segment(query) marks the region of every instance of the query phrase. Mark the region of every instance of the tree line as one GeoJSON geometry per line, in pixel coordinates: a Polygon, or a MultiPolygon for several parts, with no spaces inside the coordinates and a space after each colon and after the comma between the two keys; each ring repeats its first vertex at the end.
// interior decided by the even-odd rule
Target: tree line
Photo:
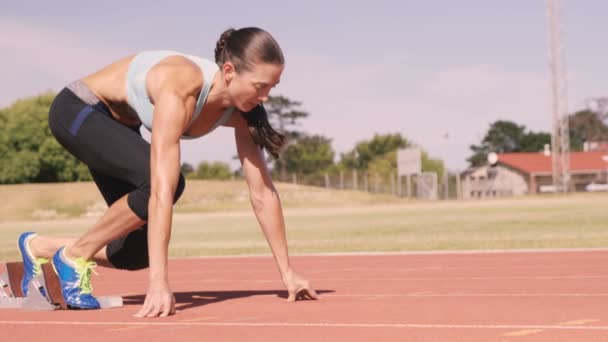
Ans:
{"type": "MultiPolygon", "coordinates": [[[[289,143],[278,160],[268,160],[273,178],[286,181],[289,174],[297,174],[304,183],[319,183],[325,175],[351,171],[387,179],[393,176],[397,169],[397,152],[399,148],[411,147],[415,144],[399,133],[374,135],[368,139],[357,142],[353,148],[338,155],[332,147],[332,139],[318,134],[307,134],[301,129],[302,121],[311,114],[301,109],[302,103],[283,96],[272,96],[265,104],[272,125],[289,137],[289,143]]],[[[91,176],[86,166],[75,158],[60,145],[51,134],[48,125],[48,110],[56,94],[50,92],[16,101],[0,111],[0,184],[43,182],[91,181],[91,176]]],[[[526,127],[509,121],[500,120],[491,124],[480,144],[470,146],[473,154],[467,159],[472,166],[483,164],[489,152],[527,152],[541,151],[550,141],[550,133],[528,131],[526,127]]],[[[591,110],[583,110],[569,116],[571,149],[575,151],[581,150],[585,141],[608,141],[608,128],[599,114],[591,110]]],[[[227,163],[204,161],[195,166],[186,163],[182,163],[182,171],[188,178],[203,179],[228,179],[240,175],[240,170],[232,170],[227,163]]],[[[441,179],[445,173],[443,161],[431,158],[423,149],[422,156],[422,171],[436,172],[441,179]]]]}
{"type": "MultiPolygon", "coordinates": [[[[509,121],[499,120],[490,124],[489,128],[480,144],[469,146],[473,153],[467,160],[471,166],[478,166],[485,163],[488,153],[493,152],[499,153],[522,152],[536,152],[543,151],[545,144],[551,144],[551,134],[547,132],[535,132],[528,130],[525,126],[509,121]]],[[[569,128],[570,151],[583,151],[585,142],[608,142],[608,125],[606,125],[606,117],[600,111],[596,111],[589,109],[584,109],[567,116],[569,128]]]]}

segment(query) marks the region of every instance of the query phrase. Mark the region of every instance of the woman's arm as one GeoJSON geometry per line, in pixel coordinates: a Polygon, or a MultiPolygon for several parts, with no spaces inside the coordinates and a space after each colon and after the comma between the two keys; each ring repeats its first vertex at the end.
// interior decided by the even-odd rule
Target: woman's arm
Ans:
{"type": "Polygon", "coordinates": [[[252,207],[271,250],[282,278],[289,292],[288,301],[295,301],[296,297],[306,295],[310,298],[317,299],[317,295],[308,282],[293,271],[289,261],[284,219],[279,196],[273,184],[268,171],[261,148],[254,143],[251,137],[245,120],[239,115],[232,115],[237,118],[229,123],[235,127],[235,137],[238,155],[241,162],[245,178],[248,185],[252,207]]]}
{"type": "Polygon", "coordinates": [[[166,76],[154,83],[161,85],[151,91],[154,99],[154,117],[152,127],[150,160],[151,184],[148,212],[149,286],[144,304],[136,316],[143,317],[167,316],[174,312],[175,300],[169,286],[168,273],[168,248],[171,232],[174,197],[180,174],[180,149],[179,140],[184,130],[191,118],[195,91],[188,91],[189,85],[196,82],[183,83],[189,79],[184,77],[183,73],[188,66],[182,68],[178,65],[171,64],[159,66],[155,73],[166,76]]]}
{"type": "Polygon", "coordinates": [[[145,317],[166,316],[174,312],[174,299],[169,287],[168,272],[168,248],[171,232],[173,209],[173,200],[179,178],[179,167],[180,155],[179,138],[181,131],[171,123],[168,115],[157,115],[160,111],[177,113],[183,111],[183,105],[178,97],[167,93],[157,102],[152,130],[151,157],[150,171],[151,175],[151,188],[148,209],[148,243],[149,265],[149,288],[144,306],[136,316],[145,317]]]}

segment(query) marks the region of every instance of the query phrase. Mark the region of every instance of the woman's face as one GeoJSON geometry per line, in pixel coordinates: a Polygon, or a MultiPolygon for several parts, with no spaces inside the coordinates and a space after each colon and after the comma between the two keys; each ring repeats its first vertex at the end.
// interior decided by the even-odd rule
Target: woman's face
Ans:
{"type": "Polygon", "coordinates": [[[255,64],[251,71],[243,70],[236,73],[231,63],[226,63],[224,70],[225,76],[228,83],[228,90],[235,107],[242,112],[249,112],[257,105],[267,100],[271,89],[277,85],[280,81],[280,77],[284,69],[284,65],[261,63],[255,64]]]}

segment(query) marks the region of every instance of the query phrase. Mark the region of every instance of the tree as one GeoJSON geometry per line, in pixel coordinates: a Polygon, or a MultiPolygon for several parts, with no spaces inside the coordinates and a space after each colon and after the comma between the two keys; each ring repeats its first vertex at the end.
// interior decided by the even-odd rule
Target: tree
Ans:
{"type": "Polygon", "coordinates": [[[431,158],[426,151],[423,150],[421,154],[421,168],[423,172],[435,172],[439,179],[443,179],[445,172],[448,172],[445,167],[445,163],[443,160],[431,158]]]}
{"type": "MultiPolygon", "coordinates": [[[[397,150],[403,148],[412,147],[413,145],[409,140],[398,133],[392,134],[380,135],[376,134],[371,140],[359,142],[354,149],[341,155],[341,160],[337,168],[344,170],[355,169],[361,171],[377,176],[385,181],[387,181],[397,173],[397,150]]],[[[426,172],[436,172],[441,178],[444,171],[444,163],[440,160],[430,158],[427,152],[423,150],[421,154],[421,171],[426,172]]]]}
{"type": "Polygon", "coordinates": [[[333,162],[335,153],[331,145],[331,140],[320,135],[302,136],[293,144],[289,145],[282,156],[286,170],[291,173],[297,173],[307,175],[323,172],[333,165],[333,162]]]}
{"type": "Polygon", "coordinates": [[[204,161],[199,164],[195,173],[191,174],[191,178],[210,180],[226,180],[232,178],[232,173],[230,167],[227,163],[219,162],[214,162],[212,163],[204,161]]]}
{"type": "Polygon", "coordinates": [[[186,162],[184,164],[183,162],[180,168],[181,169],[181,173],[185,176],[195,171],[192,165],[186,162]]]}
{"type": "MultiPolygon", "coordinates": [[[[379,156],[373,159],[368,165],[367,172],[371,174],[375,174],[385,180],[387,180],[397,173],[397,150],[394,150],[382,156],[379,156]]],[[[442,179],[444,172],[446,172],[443,161],[438,159],[431,159],[426,151],[422,150],[421,155],[421,172],[433,172],[437,173],[439,179],[442,179]]]]}
{"type": "Polygon", "coordinates": [[[520,152],[536,152],[543,151],[545,145],[551,143],[551,134],[544,132],[528,132],[522,136],[520,143],[520,152]]]}
{"type": "Polygon", "coordinates": [[[608,141],[608,127],[602,120],[599,113],[589,110],[582,110],[573,114],[568,117],[569,123],[569,132],[571,149],[575,151],[583,151],[583,144],[588,141],[608,141]]]}
{"type": "Polygon", "coordinates": [[[80,180],[91,180],[92,178],[87,166],[65,151],[63,147],[54,139],[46,139],[39,149],[38,157],[40,162],[40,166],[38,179],[49,182],[68,182],[80,180]]]}
{"type": "Polygon", "coordinates": [[[86,166],[79,161],[57,143],[48,126],[48,112],[55,95],[49,92],[36,96],[15,101],[11,106],[0,110],[0,157],[3,162],[0,165],[0,183],[19,183],[90,180],[91,176],[86,166]]]}
{"type": "Polygon", "coordinates": [[[595,112],[599,116],[600,120],[604,121],[608,120],[608,96],[604,96],[598,97],[591,98],[586,101],[587,103],[588,111],[595,112]]]}
{"type": "Polygon", "coordinates": [[[269,119],[273,124],[274,127],[277,127],[280,132],[284,134],[290,139],[296,139],[304,134],[295,128],[299,126],[300,120],[309,116],[309,112],[302,111],[295,108],[300,107],[302,103],[298,101],[293,101],[286,97],[280,95],[278,96],[269,96],[268,100],[264,103],[264,107],[268,113],[269,119]]]}
{"type": "Polygon", "coordinates": [[[22,183],[26,183],[36,178],[39,171],[39,161],[35,152],[24,150],[19,151],[12,151],[6,154],[2,158],[2,162],[0,165],[0,183],[7,184],[22,183]]]}
{"type": "MultiPolygon", "coordinates": [[[[272,124],[276,129],[287,137],[288,143],[293,143],[299,138],[305,136],[305,133],[297,129],[300,120],[309,116],[309,113],[295,108],[302,106],[300,101],[294,101],[282,95],[277,96],[269,96],[268,100],[264,103],[264,107],[268,113],[269,119],[272,124]]],[[[279,170],[281,174],[281,178],[285,180],[287,171],[283,157],[279,155],[279,159],[274,162],[273,170],[279,170]]]]}
{"type": "Polygon", "coordinates": [[[474,154],[466,160],[473,166],[483,165],[486,161],[487,155],[491,152],[501,153],[520,152],[533,152],[542,151],[544,144],[550,144],[551,136],[547,133],[526,132],[526,128],[522,125],[517,125],[515,122],[499,120],[491,124],[489,129],[482,141],[480,145],[471,145],[470,147],[474,154]]]}
{"type": "Polygon", "coordinates": [[[375,134],[373,138],[369,141],[363,141],[358,143],[353,150],[341,154],[341,160],[339,164],[339,168],[348,169],[367,170],[369,163],[373,160],[395,150],[407,147],[412,144],[398,133],[392,134],[381,135],[375,134]]]}

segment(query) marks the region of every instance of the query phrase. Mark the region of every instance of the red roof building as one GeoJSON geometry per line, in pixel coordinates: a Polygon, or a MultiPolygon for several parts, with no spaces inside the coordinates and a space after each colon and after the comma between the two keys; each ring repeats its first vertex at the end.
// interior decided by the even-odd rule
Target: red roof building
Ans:
{"type": "MultiPolygon", "coordinates": [[[[523,173],[541,175],[552,175],[552,157],[543,153],[506,153],[504,154],[498,154],[498,163],[508,166],[523,173]]],[[[605,172],[608,167],[608,152],[596,151],[598,152],[570,152],[570,169],[572,174],[579,173],[590,173],[605,172]],[[605,156],[607,160],[602,159],[605,156]]]]}
{"type": "MultiPolygon", "coordinates": [[[[532,194],[542,192],[554,192],[552,176],[552,160],[551,155],[540,152],[538,153],[510,153],[498,154],[496,165],[486,165],[468,170],[461,175],[462,189],[463,198],[493,197],[532,194]]],[[[577,191],[585,191],[586,186],[592,183],[608,183],[608,151],[593,151],[591,152],[570,152],[570,159],[570,190],[577,191]]]]}

